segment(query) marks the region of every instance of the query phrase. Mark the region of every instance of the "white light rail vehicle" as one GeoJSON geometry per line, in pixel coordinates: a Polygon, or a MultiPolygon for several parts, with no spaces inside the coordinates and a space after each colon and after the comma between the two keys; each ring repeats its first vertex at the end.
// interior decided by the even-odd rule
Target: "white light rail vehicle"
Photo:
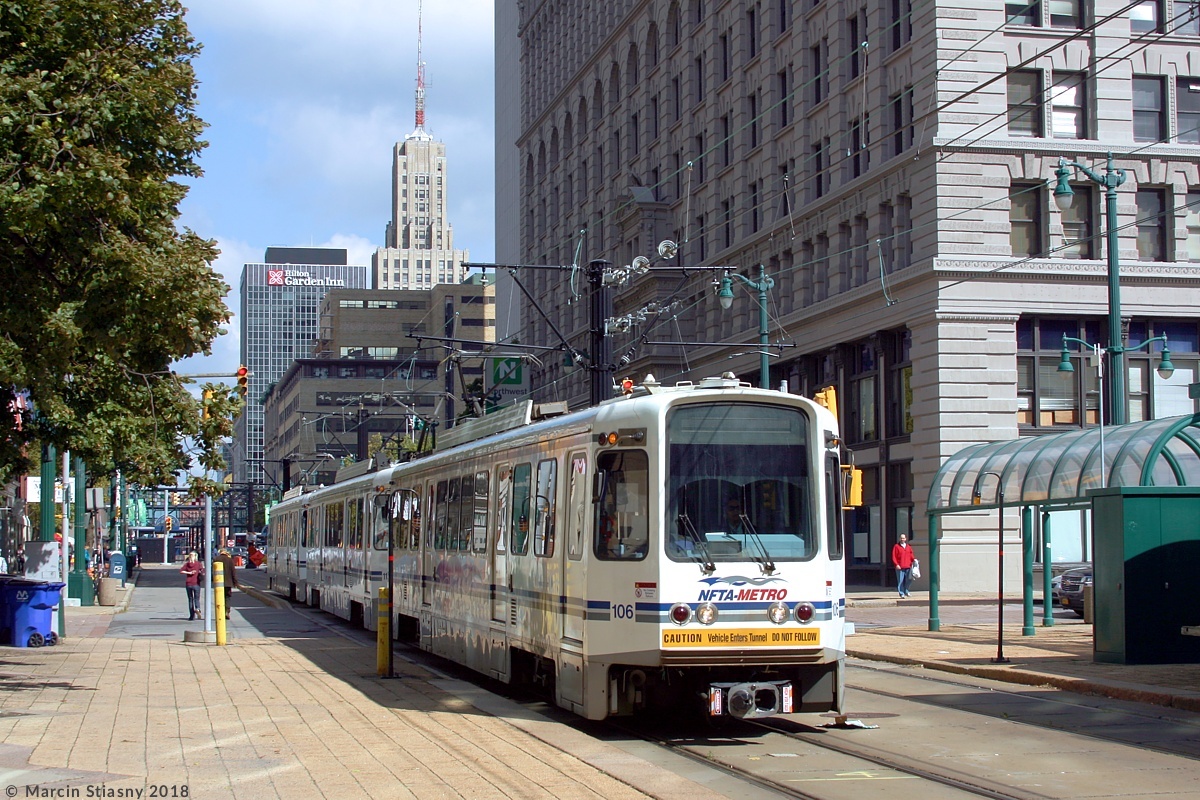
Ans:
{"type": "Polygon", "coordinates": [[[649,376],[638,387],[626,379],[622,395],[570,414],[561,404],[522,404],[461,424],[440,436],[434,453],[382,469],[356,464],[329,487],[291,489],[271,512],[270,584],[274,590],[368,628],[377,629],[381,590],[393,586],[391,631],[399,638],[503,682],[543,684],[559,706],[592,720],[640,713],[693,712],[750,719],[783,713],[843,711],[846,636],[843,510],[861,492],[857,469],[843,463],[835,409],[787,392],[754,388],[728,374],[667,388],[649,376]]]}

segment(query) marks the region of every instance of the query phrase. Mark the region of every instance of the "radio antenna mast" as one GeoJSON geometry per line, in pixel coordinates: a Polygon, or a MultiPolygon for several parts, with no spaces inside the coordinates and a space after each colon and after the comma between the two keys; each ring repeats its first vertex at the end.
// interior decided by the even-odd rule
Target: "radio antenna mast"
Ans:
{"type": "Polygon", "coordinates": [[[418,0],[418,32],[417,55],[417,77],[415,103],[415,121],[417,132],[422,132],[425,121],[425,77],[424,73],[425,63],[422,56],[422,0],[418,0]]]}

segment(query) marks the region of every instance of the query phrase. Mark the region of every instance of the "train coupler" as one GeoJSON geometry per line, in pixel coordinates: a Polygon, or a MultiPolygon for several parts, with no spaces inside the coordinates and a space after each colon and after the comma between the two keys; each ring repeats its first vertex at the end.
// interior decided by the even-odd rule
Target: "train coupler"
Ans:
{"type": "Polygon", "coordinates": [[[710,684],[708,692],[708,711],[710,716],[721,716],[727,714],[739,719],[762,718],[782,713],[792,713],[794,709],[794,690],[790,681],[764,681],[762,682],[716,683],[710,684]]]}

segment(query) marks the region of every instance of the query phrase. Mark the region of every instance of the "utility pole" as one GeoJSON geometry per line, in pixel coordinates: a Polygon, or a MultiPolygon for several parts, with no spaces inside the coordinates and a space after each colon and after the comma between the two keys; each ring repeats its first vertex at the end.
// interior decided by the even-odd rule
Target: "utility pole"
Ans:
{"type": "Polygon", "coordinates": [[[605,270],[612,265],[607,261],[598,259],[589,262],[587,269],[587,278],[591,290],[589,327],[590,331],[592,360],[590,382],[590,404],[595,406],[612,395],[612,374],[614,370],[611,339],[607,334],[606,321],[613,315],[613,290],[604,283],[605,270]]]}
{"type": "Polygon", "coordinates": [[[255,500],[254,496],[255,488],[255,483],[252,478],[248,478],[247,485],[247,512],[245,530],[248,537],[251,532],[254,519],[254,508],[255,500]]]}
{"type": "Polygon", "coordinates": [[[368,460],[369,443],[368,430],[366,422],[369,416],[365,409],[360,403],[357,416],[356,440],[357,458],[360,462],[368,460]]]}

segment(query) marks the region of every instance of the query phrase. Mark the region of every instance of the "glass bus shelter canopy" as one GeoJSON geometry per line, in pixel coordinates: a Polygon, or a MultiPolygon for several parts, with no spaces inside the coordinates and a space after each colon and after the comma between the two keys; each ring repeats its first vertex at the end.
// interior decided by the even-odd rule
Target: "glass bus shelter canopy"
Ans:
{"type": "Polygon", "coordinates": [[[1200,486],[1200,413],[1190,416],[1166,418],[1103,428],[1104,449],[1101,454],[1101,429],[1097,427],[1057,434],[1027,437],[967,447],[950,457],[935,476],[927,503],[927,513],[938,515],[1000,506],[997,485],[1003,488],[1003,504],[1007,507],[1031,505],[1065,507],[1090,506],[1089,491],[1106,487],[1125,486],[1200,486]],[[973,494],[980,474],[980,504],[973,504],[973,494]]]}

